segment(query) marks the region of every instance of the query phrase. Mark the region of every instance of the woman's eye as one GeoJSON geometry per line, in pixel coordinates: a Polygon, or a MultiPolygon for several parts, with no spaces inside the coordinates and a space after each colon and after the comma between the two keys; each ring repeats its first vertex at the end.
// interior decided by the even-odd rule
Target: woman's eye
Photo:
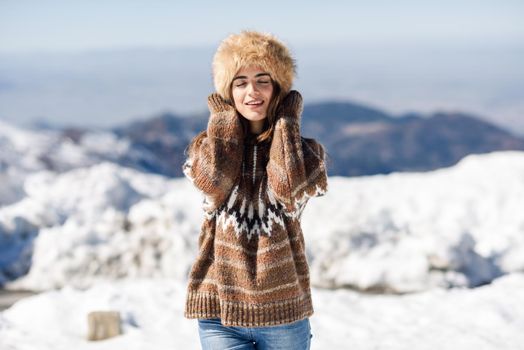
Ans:
{"type": "MultiPolygon", "coordinates": [[[[268,81],[264,80],[262,81],[257,81],[257,84],[264,85],[270,84],[271,81],[268,81]]],[[[240,82],[234,85],[236,87],[243,87],[247,85],[247,82],[240,82]]]]}

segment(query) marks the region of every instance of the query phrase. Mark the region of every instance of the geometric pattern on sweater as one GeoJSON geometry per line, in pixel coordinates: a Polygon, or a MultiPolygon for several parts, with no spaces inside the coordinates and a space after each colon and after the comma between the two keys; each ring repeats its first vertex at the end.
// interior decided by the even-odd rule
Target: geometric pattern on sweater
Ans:
{"type": "Polygon", "coordinates": [[[273,225],[277,224],[285,229],[283,215],[295,220],[299,220],[309,198],[322,195],[327,192],[319,186],[315,186],[315,191],[311,194],[304,192],[303,196],[297,199],[294,210],[285,212],[275,198],[271,190],[268,186],[260,185],[257,199],[253,201],[243,197],[239,190],[238,183],[233,189],[231,194],[226,204],[219,208],[215,214],[217,217],[217,224],[221,224],[224,230],[229,226],[233,227],[237,237],[244,232],[250,240],[253,235],[265,234],[270,237],[273,230],[273,225]]]}
{"type": "Polygon", "coordinates": [[[273,230],[273,225],[277,224],[285,228],[283,219],[280,207],[272,195],[267,191],[263,194],[263,186],[259,186],[258,197],[254,201],[244,197],[239,191],[239,185],[236,185],[233,190],[226,204],[219,208],[217,212],[217,224],[221,224],[224,231],[228,226],[232,227],[237,237],[244,232],[250,240],[253,235],[259,235],[264,234],[270,237],[273,230]],[[267,197],[269,201],[264,200],[267,197]]]}

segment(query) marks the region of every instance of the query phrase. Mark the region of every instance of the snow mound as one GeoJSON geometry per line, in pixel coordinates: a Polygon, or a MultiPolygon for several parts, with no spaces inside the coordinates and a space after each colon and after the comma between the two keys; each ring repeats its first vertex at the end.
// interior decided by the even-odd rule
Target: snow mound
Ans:
{"type": "MultiPolygon", "coordinates": [[[[435,287],[473,287],[483,285],[504,274],[524,271],[524,217],[521,213],[524,203],[524,152],[498,152],[467,157],[455,166],[426,173],[398,173],[355,178],[330,177],[328,193],[323,197],[311,199],[303,214],[303,226],[313,286],[334,288],[347,287],[368,291],[402,293],[419,291],[435,287]]],[[[96,281],[134,277],[167,277],[184,281],[198,251],[197,242],[203,217],[201,194],[185,179],[170,179],[133,170],[110,163],[102,163],[88,168],[76,169],[60,174],[45,172],[29,175],[24,184],[26,197],[19,202],[0,208],[0,282],[11,288],[42,290],[70,285],[87,288],[96,281]]]]}
{"type": "Polygon", "coordinates": [[[524,270],[524,178],[524,152],[507,151],[468,156],[452,167],[424,173],[397,173],[348,179],[338,177],[330,179],[330,189],[324,198],[310,201],[304,213],[303,227],[307,234],[308,248],[314,283],[319,286],[332,287],[346,286],[367,290],[405,292],[421,290],[434,286],[477,286],[489,282],[502,274],[524,270]]]}
{"type": "Polygon", "coordinates": [[[36,172],[43,171],[48,171],[56,173],[62,173],[73,169],[92,166],[104,161],[117,162],[121,159],[146,159],[148,155],[133,149],[129,139],[117,137],[114,133],[107,131],[86,131],[79,137],[55,130],[41,130],[35,131],[19,128],[0,121],[0,184],[0,205],[11,204],[23,198],[26,194],[23,188],[26,177],[36,172]]]}
{"type": "Polygon", "coordinates": [[[42,172],[29,176],[25,183],[26,198],[12,205],[0,208],[0,248],[2,258],[0,268],[4,275],[4,281],[22,277],[9,283],[9,287],[40,290],[72,284],[78,286],[89,286],[94,280],[128,277],[165,275],[179,279],[184,277],[197,250],[195,237],[198,233],[200,200],[185,193],[191,191],[190,184],[156,175],[142,173],[110,163],[102,163],[95,166],[73,170],[59,175],[48,172],[42,172]]]}

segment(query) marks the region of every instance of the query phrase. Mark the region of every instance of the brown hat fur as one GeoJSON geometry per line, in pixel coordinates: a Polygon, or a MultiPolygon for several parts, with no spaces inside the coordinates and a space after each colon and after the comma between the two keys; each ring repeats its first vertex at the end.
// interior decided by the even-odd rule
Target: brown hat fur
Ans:
{"type": "Polygon", "coordinates": [[[291,88],[296,72],[296,68],[295,61],[292,57],[288,48],[279,40],[271,34],[252,31],[243,31],[239,34],[232,34],[222,41],[214,56],[212,65],[214,86],[217,92],[225,99],[231,101],[230,90],[231,82],[239,70],[244,67],[251,65],[256,65],[270,74],[272,79],[278,83],[284,94],[289,92],[291,88]]]}

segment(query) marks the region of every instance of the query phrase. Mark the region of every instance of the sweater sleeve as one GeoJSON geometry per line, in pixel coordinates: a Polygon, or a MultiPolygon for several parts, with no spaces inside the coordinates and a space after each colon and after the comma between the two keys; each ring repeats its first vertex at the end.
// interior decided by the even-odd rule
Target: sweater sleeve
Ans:
{"type": "Polygon", "coordinates": [[[208,122],[207,129],[203,131],[193,139],[187,149],[187,157],[182,169],[186,176],[204,195],[203,209],[207,212],[212,212],[222,205],[229,195],[240,174],[243,155],[243,130],[239,117],[234,109],[215,109],[210,105],[211,114],[208,122]]]}
{"type": "Polygon", "coordinates": [[[301,137],[299,125],[300,119],[295,116],[283,116],[277,120],[270,149],[270,157],[267,168],[269,192],[284,206],[286,213],[293,215],[300,214],[309,198],[324,195],[327,191],[327,175],[325,163],[325,151],[322,145],[314,140],[301,137]]]}

